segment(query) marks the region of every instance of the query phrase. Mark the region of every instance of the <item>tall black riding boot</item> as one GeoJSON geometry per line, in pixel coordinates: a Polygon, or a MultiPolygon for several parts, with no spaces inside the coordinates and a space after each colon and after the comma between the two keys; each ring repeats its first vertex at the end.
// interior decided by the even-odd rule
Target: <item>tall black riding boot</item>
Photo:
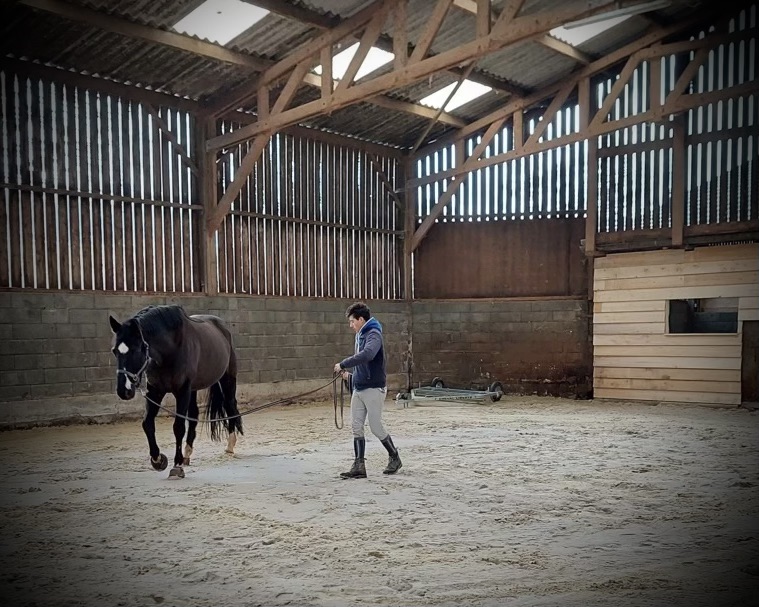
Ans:
{"type": "Polygon", "coordinates": [[[391,436],[388,434],[386,438],[381,441],[387,450],[389,455],[389,459],[387,467],[383,471],[384,474],[394,474],[403,466],[399,454],[398,450],[394,445],[391,436]]]}
{"type": "Polygon", "coordinates": [[[355,457],[353,465],[349,471],[340,473],[340,476],[345,479],[352,478],[367,478],[365,463],[365,437],[354,437],[354,453],[355,457]]]}

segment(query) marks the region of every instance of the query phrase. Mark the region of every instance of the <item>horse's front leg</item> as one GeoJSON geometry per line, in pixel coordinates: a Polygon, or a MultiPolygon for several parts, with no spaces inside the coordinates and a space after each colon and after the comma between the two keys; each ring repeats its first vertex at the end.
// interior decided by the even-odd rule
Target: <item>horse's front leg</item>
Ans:
{"type": "Polygon", "coordinates": [[[184,478],[185,474],[183,469],[184,457],[182,453],[182,443],[185,433],[186,420],[192,392],[188,381],[180,390],[174,393],[176,400],[176,414],[174,419],[173,428],[175,439],[175,451],[174,466],[169,474],[169,479],[175,479],[184,478]]]}
{"type": "Polygon", "coordinates": [[[199,409],[197,402],[197,391],[192,391],[191,393],[187,416],[191,418],[188,423],[187,437],[185,446],[183,462],[184,465],[190,465],[190,459],[193,452],[193,446],[196,435],[196,428],[198,424],[199,409]]]}
{"type": "Polygon", "coordinates": [[[166,392],[148,384],[146,398],[146,412],[142,423],[142,427],[148,441],[151,466],[157,470],[165,470],[168,464],[168,460],[166,456],[160,452],[155,436],[155,419],[159,410],[159,406],[166,392]]]}

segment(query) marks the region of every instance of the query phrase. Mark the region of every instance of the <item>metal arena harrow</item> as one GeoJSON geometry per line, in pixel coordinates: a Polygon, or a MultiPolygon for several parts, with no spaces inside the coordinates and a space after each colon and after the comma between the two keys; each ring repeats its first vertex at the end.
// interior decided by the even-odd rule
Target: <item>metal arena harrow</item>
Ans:
{"type": "Polygon", "coordinates": [[[436,376],[429,386],[422,386],[412,389],[410,393],[401,392],[396,396],[396,400],[403,403],[404,407],[408,406],[414,401],[446,401],[450,402],[471,401],[482,401],[495,402],[501,399],[503,392],[502,383],[494,382],[485,390],[462,389],[445,387],[443,380],[436,376]]]}

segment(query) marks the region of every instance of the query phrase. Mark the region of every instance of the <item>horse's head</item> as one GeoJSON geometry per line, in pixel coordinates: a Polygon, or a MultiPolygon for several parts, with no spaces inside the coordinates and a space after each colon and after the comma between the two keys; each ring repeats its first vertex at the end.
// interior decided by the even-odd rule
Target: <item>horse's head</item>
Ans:
{"type": "Polygon", "coordinates": [[[133,318],[121,324],[111,316],[109,318],[111,327],[114,334],[114,346],[112,351],[117,361],[117,395],[124,400],[130,400],[135,396],[135,392],[142,380],[143,375],[151,360],[149,354],[148,345],[145,341],[140,327],[137,321],[133,318]]]}

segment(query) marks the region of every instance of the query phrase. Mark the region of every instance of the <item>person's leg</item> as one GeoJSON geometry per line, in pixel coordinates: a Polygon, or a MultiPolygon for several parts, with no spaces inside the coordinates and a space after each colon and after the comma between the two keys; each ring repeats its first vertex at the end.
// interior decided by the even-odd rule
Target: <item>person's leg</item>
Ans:
{"type": "Polygon", "coordinates": [[[368,389],[361,392],[365,393],[364,400],[366,404],[367,414],[370,428],[372,432],[381,442],[388,452],[389,458],[388,464],[383,473],[388,474],[392,474],[402,467],[402,463],[397,449],[394,444],[390,435],[386,430],[382,422],[382,415],[386,394],[386,390],[380,389],[368,389]]]}
{"type": "Polygon", "coordinates": [[[367,408],[365,403],[358,392],[354,391],[351,398],[351,420],[353,437],[354,457],[354,463],[349,471],[340,473],[341,478],[366,478],[365,457],[365,444],[364,427],[367,416],[367,408]]]}

